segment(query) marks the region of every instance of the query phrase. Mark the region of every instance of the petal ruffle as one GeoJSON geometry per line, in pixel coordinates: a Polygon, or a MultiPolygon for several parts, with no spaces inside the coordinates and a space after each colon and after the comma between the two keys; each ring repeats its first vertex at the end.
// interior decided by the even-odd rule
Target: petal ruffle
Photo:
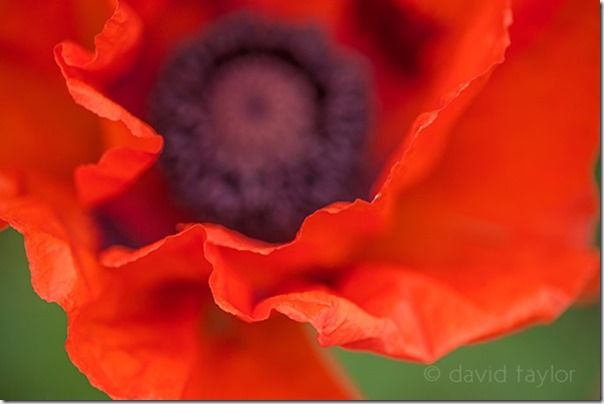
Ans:
{"type": "MultiPolygon", "coordinates": [[[[418,104],[411,107],[413,120],[408,120],[404,126],[400,120],[405,103],[400,102],[388,107],[383,119],[384,131],[395,138],[384,143],[388,164],[384,165],[375,187],[380,192],[395,192],[416,182],[429,173],[442,155],[452,127],[460,115],[486,82],[493,69],[504,61],[504,54],[509,44],[508,28],[512,21],[508,0],[488,2],[449,1],[446,7],[429,2],[417,2],[416,7],[432,20],[441,31],[431,44],[434,48],[427,52],[430,58],[425,69],[430,73],[423,86],[408,96],[402,88],[399,93],[412,98],[418,104]]],[[[394,2],[402,7],[406,1],[394,2]]],[[[390,90],[393,86],[390,82],[386,85],[390,90]]],[[[381,135],[378,139],[386,137],[381,135]]]]}
{"type": "Polygon", "coordinates": [[[67,86],[75,101],[106,120],[105,139],[108,148],[98,164],[82,166],[76,171],[76,183],[81,199],[85,204],[94,205],[120,192],[154,163],[162,146],[162,139],[150,127],[100,92],[93,83],[102,83],[110,80],[130,67],[139,45],[142,27],[140,21],[134,12],[125,4],[119,4],[111,18],[107,22],[102,32],[95,38],[96,50],[94,54],[71,42],[62,43],[55,48],[55,57],[67,82],[67,86]]]}
{"type": "Polygon", "coordinates": [[[210,267],[203,254],[205,230],[195,226],[137,251],[109,250],[102,259],[106,273],[105,286],[97,298],[70,315],[67,349],[74,363],[98,386],[115,398],[136,399],[343,399],[353,394],[334,375],[315,350],[301,328],[280,318],[265,323],[249,325],[219,310],[212,301],[206,283],[210,267]]]}
{"type": "Polygon", "coordinates": [[[104,131],[104,153],[99,162],[80,167],[76,173],[76,184],[83,203],[90,206],[98,205],[124,190],[154,163],[162,147],[162,138],[144,122],[147,99],[157,73],[166,54],[185,37],[200,28],[210,15],[221,12],[212,3],[202,4],[191,2],[168,2],[159,0],[151,2],[132,1],[134,8],[124,1],[115,1],[115,12],[107,21],[101,33],[95,37],[95,53],[91,52],[72,42],[64,42],[55,48],[55,58],[60,67],[70,92],[76,102],[106,120],[104,131]]]}
{"type": "Polygon", "coordinates": [[[93,297],[96,292],[98,274],[96,270],[96,258],[92,252],[95,241],[94,226],[90,219],[77,205],[72,190],[63,183],[48,177],[30,177],[18,174],[0,174],[0,219],[23,234],[33,287],[37,294],[47,301],[56,302],[66,310],[74,310],[87,299],[93,297]],[[8,184],[11,189],[1,187],[8,184]]]}

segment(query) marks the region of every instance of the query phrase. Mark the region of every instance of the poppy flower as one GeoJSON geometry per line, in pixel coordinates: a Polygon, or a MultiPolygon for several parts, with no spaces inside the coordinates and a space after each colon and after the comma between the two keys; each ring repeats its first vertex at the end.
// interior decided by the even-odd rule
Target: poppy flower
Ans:
{"type": "Polygon", "coordinates": [[[67,353],[92,384],[118,399],[209,398],[347,398],[356,394],[310,337],[303,323],[311,324],[320,346],[339,346],[412,361],[431,362],[462,345],[496,337],[535,323],[551,321],[588,290],[598,275],[599,253],[592,242],[599,207],[593,172],[599,146],[599,9],[596,2],[526,1],[324,1],[286,2],[277,0],[76,2],[55,0],[33,5],[26,1],[5,3],[0,18],[1,75],[0,220],[24,234],[33,287],[43,299],[60,304],[68,315],[67,353]]]}

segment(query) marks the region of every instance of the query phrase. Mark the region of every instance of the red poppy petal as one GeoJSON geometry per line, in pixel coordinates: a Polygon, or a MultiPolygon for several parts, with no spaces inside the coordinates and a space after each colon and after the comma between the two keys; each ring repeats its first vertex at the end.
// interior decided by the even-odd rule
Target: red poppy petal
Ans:
{"type": "Polygon", "coordinates": [[[0,94],[0,130],[3,134],[0,138],[0,168],[18,168],[31,172],[35,171],[53,175],[70,182],[74,166],[83,162],[94,161],[98,156],[100,148],[98,130],[94,121],[73,104],[58,76],[45,76],[27,66],[0,63],[0,85],[4,89],[0,94]],[[35,119],[32,119],[32,111],[35,111],[35,119]]]}
{"type": "Polygon", "coordinates": [[[380,192],[393,192],[420,180],[438,161],[446,145],[450,130],[460,115],[485,83],[493,69],[504,61],[504,54],[509,44],[508,28],[512,20],[508,0],[489,2],[450,2],[447,7],[427,2],[420,2],[420,7],[429,15],[433,15],[445,31],[441,40],[434,45],[430,82],[412,96],[420,103],[414,109],[416,118],[411,127],[402,127],[398,117],[401,112],[394,107],[385,116],[384,131],[390,135],[406,131],[406,135],[389,143],[390,164],[385,165],[377,186],[381,185],[380,192]]]}
{"type": "MultiPolygon", "coordinates": [[[[455,247],[480,236],[482,246],[488,242],[494,245],[512,240],[522,240],[526,243],[557,245],[561,248],[584,252],[593,246],[594,224],[597,219],[597,193],[593,173],[599,145],[599,95],[594,89],[599,81],[597,21],[586,4],[574,5],[565,4],[557,10],[548,25],[532,43],[522,41],[520,47],[512,47],[508,60],[496,73],[485,90],[455,129],[451,142],[436,172],[419,186],[400,196],[398,208],[401,228],[410,229],[395,240],[398,256],[414,261],[425,248],[437,253],[444,260],[451,260],[455,247]],[[436,245],[437,239],[440,246],[449,246],[450,252],[436,245]]],[[[512,33],[521,37],[531,26],[516,25],[512,33]]]]}
{"type": "Polygon", "coordinates": [[[578,263],[582,263],[583,275],[597,262],[597,256],[588,257],[577,253],[573,256],[556,255],[561,260],[556,272],[523,280],[522,287],[518,287],[518,278],[534,265],[534,257],[524,257],[516,262],[517,270],[511,272],[507,266],[489,268],[498,281],[498,288],[485,288],[484,284],[468,287],[459,280],[440,279],[413,269],[406,269],[400,266],[377,265],[362,267],[352,270],[343,282],[338,285],[336,294],[328,289],[304,288],[268,298],[253,306],[235,307],[221,288],[226,286],[240,298],[248,292],[239,279],[228,273],[228,281],[218,271],[213,274],[212,284],[219,306],[248,321],[260,321],[268,318],[272,309],[298,321],[311,323],[318,333],[318,341],[325,346],[340,346],[371,351],[404,359],[431,362],[461,345],[494,336],[531,323],[553,319],[573,301],[585,283],[585,276],[576,276],[569,281],[565,273],[576,269],[578,263]]]}
{"type": "MultiPolygon", "coordinates": [[[[179,301],[178,305],[195,304],[197,309],[185,314],[179,314],[177,319],[137,317],[145,314],[121,313],[117,318],[107,313],[85,312],[70,323],[70,333],[67,347],[72,359],[90,378],[91,382],[115,399],[342,399],[351,398],[351,394],[327,369],[300,326],[283,319],[275,319],[259,324],[246,324],[218,310],[210,300],[203,301],[202,289],[183,290],[179,285],[179,293],[185,293],[190,300],[197,292],[199,301],[179,301]]],[[[165,314],[175,315],[171,310],[186,311],[187,307],[170,307],[165,314]]],[[[156,292],[169,294],[178,292],[165,290],[156,292]]],[[[170,299],[172,305],[177,296],[171,295],[170,299]]]]}
{"type": "Polygon", "coordinates": [[[84,7],[78,0],[50,0],[40,3],[33,0],[25,0],[17,2],[3,2],[0,18],[0,46],[3,56],[3,60],[19,61],[47,74],[56,72],[56,67],[51,58],[52,49],[58,42],[69,38],[87,43],[102,25],[107,16],[107,2],[103,0],[88,1],[84,7]],[[26,24],[37,29],[23,29],[26,24]]]}
{"type": "MultiPolygon", "coordinates": [[[[512,30],[512,43],[519,37],[519,46],[512,45],[507,62],[496,71],[488,85],[456,127],[441,163],[430,177],[399,197],[397,223],[400,231],[379,242],[374,253],[382,259],[419,269],[423,274],[452,289],[497,320],[493,322],[474,320],[474,331],[485,337],[532,322],[551,320],[576,299],[579,292],[598,271],[598,251],[593,247],[594,225],[597,219],[597,195],[593,172],[599,145],[599,94],[595,89],[599,83],[598,20],[596,4],[562,2],[546,20],[536,21],[521,14],[512,30]]],[[[539,1],[522,5],[540,8],[539,1]]],[[[429,304],[418,299],[417,307],[429,304]]],[[[455,320],[457,314],[451,310],[450,317],[455,320]]]]}
{"type": "Polygon", "coordinates": [[[29,63],[4,57],[0,62],[0,86],[3,90],[0,95],[0,169],[20,169],[30,173],[37,172],[58,177],[67,182],[71,181],[72,173],[75,166],[85,162],[94,161],[100,153],[99,131],[94,120],[74,104],[65,89],[58,72],[48,72],[29,63]]]}
{"type": "MultiPolygon", "coordinates": [[[[549,23],[539,39],[512,49],[509,60],[495,73],[486,88],[456,126],[435,172],[396,198],[396,220],[389,235],[366,244],[359,240],[357,260],[391,263],[339,270],[340,275],[330,280],[330,271],[337,271],[333,261],[322,262],[313,255],[312,241],[306,240],[304,227],[295,242],[308,242],[304,257],[297,261],[302,266],[318,265],[330,288],[318,287],[309,273],[285,284],[258,275],[282,267],[293,268],[286,254],[295,249],[295,243],[270,252],[241,252],[226,247],[208,246],[207,253],[214,266],[210,284],[216,301],[222,308],[249,321],[263,320],[274,309],[296,320],[312,322],[323,344],[338,344],[421,361],[431,361],[463,343],[495,336],[534,322],[549,321],[570,305],[597,271],[598,253],[591,245],[597,206],[593,168],[598,147],[598,72],[597,11],[584,4],[566,3],[549,23]]],[[[334,218],[326,216],[330,231],[316,232],[331,241],[323,244],[325,258],[342,246],[330,239],[341,231],[334,218]]],[[[427,143],[439,135],[441,112],[430,128],[421,132],[427,143]]],[[[516,26],[513,34],[525,33],[526,26],[516,26]]],[[[318,215],[312,215],[304,225],[309,226],[318,215]]]]}
{"type": "Polygon", "coordinates": [[[209,265],[203,256],[204,229],[196,226],[136,251],[113,250],[104,255],[103,262],[107,265],[105,287],[99,295],[70,316],[67,349],[74,363],[90,378],[91,382],[115,398],[140,399],[340,399],[349,398],[351,393],[329,369],[312,347],[303,330],[292,323],[277,319],[261,324],[248,325],[221,311],[211,301],[206,282],[209,265]]]}
{"type": "Polygon", "coordinates": [[[94,13],[86,14],[78,3],[70,0],[50,0],[41,5],[31,1],[3,2],[0,18],[0,52],[2,56],[0,63],[0,86],[3,90],[0,95],[0,169],[19,169],[30,173],[37,172],[62,178],[66,182],[71,180],[73,168],[78,164],[95,161],[100,154],[100,136],[95,120],[73,103],[51,58],[53,46],[61,39],[70,38],[84,42],[88,42],[88,31],[97,29],[97,18],[103,17],[101,2],[89,2],[88,9],[94,13]],[[37,29],[23,30],[23,26],[31,26],[37,29]]]}
{"type": "MultiPolygon", "coordinates": [[[[599,82],[598,29],[597,6],[586,3],[563,3],[537,21],[546,21],[546,27],[535,27],[535,19],[526,19],[521,13],[511,35],[520,39],[518,46],[513,46],[507,62],[494,75],[486,90],[458,125],[442,162],[435,174],[415,189],[401,196],[399,226],[410,230],[381,249],[399,261],[424,267],[435,277],[448,283],[476,283],[479,278],[493,290],[492,302],[481,296],[481,305],[492,310],[499,309],[498,297],[505,296],[504,302],[512,306],[513,300],[521,301],[524,288],[539,293],[539,287],[550,288],[560,296],[563,304],[569,305],[579,286],[598,274],[597,253],[594,245],[595,223],[597,219],[597,195],[593,171],[599,147],[599,95],[595,89],[599,82]],[[512,268],[527,268],[516,279],[518,292],[500,285],[509,277],[510,268],[500,274],[491,269],[501,266],[502,262],[512,268]],[[528,264],[522,265],[517,261],[525,256],[528,264]],[[466,256],[475,257],[468,264],[466,256]]],[[[523,309],[540,319],[551,319],[559,306],[554,305],[550,314],[530,306],[523,309]]],[[[542,12],[538,2],[523,2],[523,11],[542,12]]],[[[527,314],[510,309],[510,316],[518,315],[518,321],[527,314]]],[[[468,289],[468,295],[477,294],[478,290],[468,289]]]]}
{"type": "Polygon", "coordinates": [[[107,22],[103,30],[95,39],[96,53],[92,54],[75,44],[68,42],[58,45],[55,49],[55,57],[66,80],[68,88],[75,101],[101,117],[108,120],[106,140],[108,149],[98,164],[80,167],[76,173],[76,183],[82,200],[87,204],[96,204],[122,190],[154,162],[162,146],[162,140],[153,129],[101,93],[91,82],[101,83],[128,68],[138,47],[142,28],[136,15],[126,4],[119,4],[113,15],[107,22]]]}
{"type": "MultiPolygon", "coordinates": [[[[4,221],[24,235],[25,245],[31,276],[32,285],[37,294],[47,301],[56,302],[67,310],[76,309],[88,295],[94,294],[96,275],[94,270],[95,260],[90,248],[94,243],[94,233],[89,218],[79,209],[74,200],[72,191],[64,183],[55,181],[51,177],[42,178],[38,176],[31,178],[8,177],[11,182],[12,191],[0,190],[0,220],[4,221]]],[[[7,178],[6,173],[0,177],[7,178]]]]}
{"type": "Polygon", "coordinates": [[[90,379],[92,383],[115,398],[184,399],[216,398],[345,399],[354,394],[314,349],[302,329],[278,319],[259,325],[248,325],[218,310],[211,301],[206,283],[209,266],[202,251],[206,232],[200,227],[194,227],[136,251],[114,249],[104,253],[100,266],[93,253],[94,237],[88,219],[80,214],[69,192],[52,186],[49,179],[40,184],[27,183],[24,187],[50,187],[58,199],[51,205],[40,203],[36,197],[20,195],[18,179],[3,173],[0,184],[0,220],[6,221],[24,235],[34,289],[44,299],[58,303],[66,310],[69,320],[67,350],[72,360],[90,379]]]}
{"type": "MultiPolygon", "coordinates": [[[[428,122],[473,81],[486,73],[503,60],[503,53],[508,45],[507,26],[510,22],[508,4],[505,0],[489,2],[475,1],[450,1],[445,5],[435,2],[404,0],[386,0],[378,2],[365,2],[360,0],[344,2],[346,12],[342,13],[341,29],[336,34],[340,41],[368,57],[375,82],[375,131],[371,149],[371,160],[373,169],[381,173],[379,184],[386,178],[392,165],[404,159],[408,148],[413,147],[418,130],[428,122]]],[[[441,147],[434,139],[424,153],[424,168],[415,162],[417,176],[430,168],[439,155],[441,147]]]]}

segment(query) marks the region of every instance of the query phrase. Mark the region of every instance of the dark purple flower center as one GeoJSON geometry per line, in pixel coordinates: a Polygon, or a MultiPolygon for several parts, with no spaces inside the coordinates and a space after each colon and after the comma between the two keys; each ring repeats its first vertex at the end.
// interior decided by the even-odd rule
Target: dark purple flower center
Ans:
{"type": "Polygon", "coordinates": [[[368,92],[366,78],[356,61],[334,49],[323,34],[314,28],[282,25],[247,15],[228,18],[182,47],[170,58],[159,79],[151,101],[151,123],[165,137],[165,147],[160,163],[178,200],[201,221],[219,223],[252,237],[272,242],[291,241],[306,215],[335,201],[348,201],[367,196],[367,187],[362,175],[363,152],[369,123],[368,92]]]}

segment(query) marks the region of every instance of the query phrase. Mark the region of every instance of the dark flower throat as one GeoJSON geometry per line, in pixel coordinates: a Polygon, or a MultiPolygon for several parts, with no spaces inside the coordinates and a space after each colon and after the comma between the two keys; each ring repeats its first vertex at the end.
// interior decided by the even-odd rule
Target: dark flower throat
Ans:
{"type": "Polygon", "coordinates": [[[195,215],[196,220],[221,224],[255,238],[271,242],[291,241],[307,214],[336,201],[349,201],[366,196],[361,164],[369,125],[367,82],[356,61],[337,52],[322,33],[312,28],[280,25],[247,15],[240,15],[222,21],[178,50],[170,59],[162,72],[151,100],[151,122],[166,141],[160,164],[178,201],[195,215]]]}

